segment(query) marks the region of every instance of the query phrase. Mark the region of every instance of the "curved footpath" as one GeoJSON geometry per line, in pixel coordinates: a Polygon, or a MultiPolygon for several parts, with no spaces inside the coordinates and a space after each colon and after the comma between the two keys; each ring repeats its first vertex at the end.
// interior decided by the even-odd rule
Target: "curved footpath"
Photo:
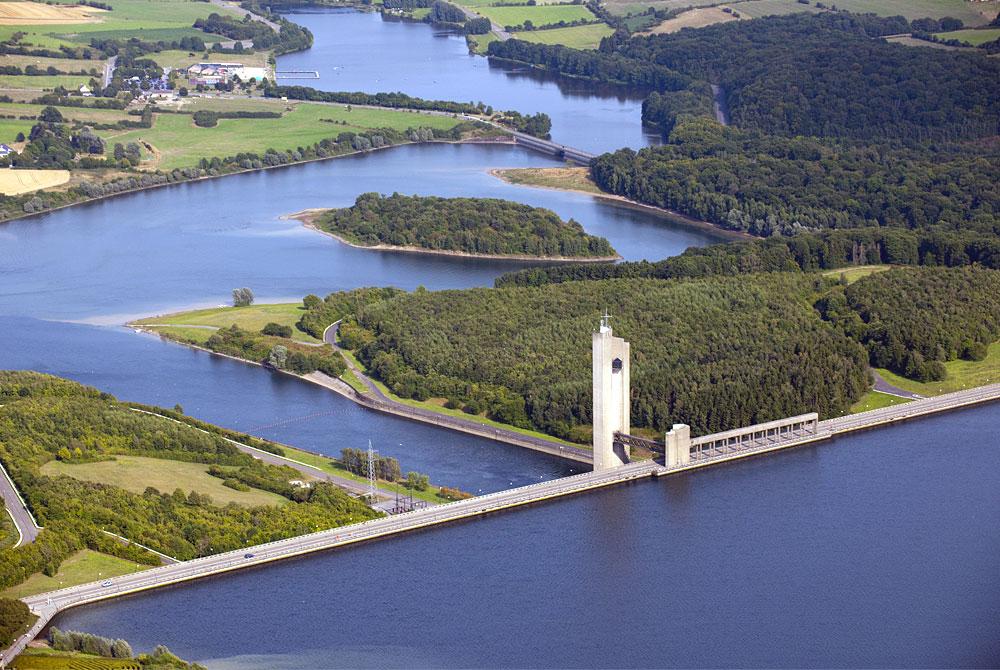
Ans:
{"type": "MultiPolygon", "coordinates": [[[[593,463],[592,452],[587,449],[524,434],[511,430],[487,424],[471,419],[464,419],[404,404],[389,397],[362,371],[345,355],[345,360],[350,370],[368,390],[366,394],[359,393],[345,382],[317,372],[304,376],[309,380],[331,389],[366,407],[410,419],[472,434],[494,440],[539,451],[589,465],[593,463]]],[[[337,342],[340,320],[324,330],[323,340],[338,350],[342,351],[337,342]]]]}

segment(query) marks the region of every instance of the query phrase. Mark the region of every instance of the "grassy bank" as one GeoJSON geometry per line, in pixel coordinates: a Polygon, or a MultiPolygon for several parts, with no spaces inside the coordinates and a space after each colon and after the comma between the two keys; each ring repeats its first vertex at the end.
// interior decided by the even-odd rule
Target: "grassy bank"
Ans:
{"type": "Polygon", "coordinates": [[[566,167],[564,168],[520,168],[494,169],[489,172],[494,176],[512,184],[584,192],[599,195],[606,195],[593,181],[590,177],[588,168],[582,167],[566,167]]]}
{"type": "Polygon", "coordinates": [[[941,381],[923,383],[906,378],[884,369],[877,369],[878,373],[889,383],[907,391],[924,396],[934,396],[984,385],[1000,382],[1000,342],[995,342],[989,346],[986,359],[980,361],[954,360],[943,363],[948,375],[941,381]]]}
{"type": "Polygon", "coordinates": [[[169,330],[176,336],[182,332],[185,336],[204,341],[212,334],[212,330],[204,327],[222,328],[236,325],[247,330],[259,331],[269,322],[292,327],[292,339],[301,342],[319,344],[320,340],[296,328],[296,324],[305,311],[300,303],[282,303],[280,304],[259,304],[243,307],[233,307],[229,306],[181,312],[142,319],[128,324],[135,326],[148,326],[152,324],[178,326],[182,328],[169,330]],[[183,326],[201,326],[202,328],[183,328],[183,326]]]}
{"type": "Polygon", "coordinates": [[[897,396],[872,390],[868,392],[858,400],[855,404],[851,406],[849,413],[852,414],[893,406],[908,402],[911,400],[897,396]]]}
{"type": "Polygon", "coordinates": [[[7,597],[18,598],[94,581],[132,573],[152,567],[87,549],[84,549],[70,556],[63,561],[55,575],[50,577],[41,573],[34,574],[21,584],[5,590],[0,595],[7,597]]]}

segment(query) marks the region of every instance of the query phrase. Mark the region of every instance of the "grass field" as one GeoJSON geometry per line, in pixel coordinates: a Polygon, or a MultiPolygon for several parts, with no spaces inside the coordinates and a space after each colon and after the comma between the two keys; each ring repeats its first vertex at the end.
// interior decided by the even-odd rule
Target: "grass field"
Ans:
{"type": "Polygon", "coordinates": [[[26,25],[41,24],[46,25],[69,24],[100,21],[104,10],[82,6],[49,5],[23,0],[17,0],[9,2],[0,2],[0,25],[26,25]]]}
{"type": "Polygon", "coordinates": [[[865,265],[831,270],[823,272],[824,276],[836,278],[844,276],[849,284],[863,278],[879,272],[885,271],[890,269],[891,265],[865,265]]]}
{"type": "Polygon", "coordinates": [[[944,363],[948,375],[944,381],[923,383],[911,380],[884,369],[877,369],[878,373],[889,383],[905,390],[925,396],[933,396],[983,385],[1000,382],[1000,342],[995,342],[989,346],[987,358],[979,362],[960,360],[949,361],[944,363]]]}
{"type": "Polygon", "coordinates": [[[989,28],[991,29],[963,30],[936,34],[937,37],[945,40],[956,39],[973,46],[978,46],[982,44],[1000,39],[1000,28],[989,28]]]}
{"type": "MultiPolygon", "coordinates": [[[[161,67],[184,68],[200,62],[215,62],[221,60],[229,63],[237,62],[252,66],[265,67],[267,63],[267,51],[261,51],[251,54],[227,54],[223,55],[200,52],[191,52],[179,50],[167,50],[157,53],[151,53],[148,57],[156,61],[161,67]]],[[[203,39],[207,36],[203,35],[203,39]]]]}
{"type": "MultiPolygon", "coordinates": [[[[231,156],[244,151],[263,154],[267,148],[290,150],[336,136],[343,131],[363,132],[373,128],[387,127],[402,130],[418,126],[449,129],[461,122],[451,117],[390,110],[355,108],[351,111],[338,105],[300,104],[280,119],[221,119],[215,128],[202,128],[195,126],[192,117],[186,114],[156,114],[153,128],[122,131],[108,131],[99,133],[109,142],[108,150],[112,151],[114,143],[147,141],[158,151],[159,157],[145,163],[152,168],[169,169],[192,166],[202,158],[231,156]],[[347,121],[347,126],[320,121],[323,119],[347,121]]],[[[279,111],[285,109],[279,100],[274,108],[279,111]]]]}
{"type": "MultiPolygon", "coordinates": [[[[948,15],[960,19],[968,26],[984,25],[992,20],[1000,9],[1000,4],[994,0],[987,2],[972,2],[968,0],[837,0],[826,5],[835,5],[838,9],[856,13],[873,13],[884,16],[902,15],[910,20],[927,17],[939,19],[948,15]]],[[[784,14],[805,11],[819,11],[813,2],[809,5],[804,5],[794,0],[745,0],[727,4],[742,15],[754,18],[776,14],[784,14]]]]}
{"type": "Polygon", "coordinates": [[[64,170],[2,169],[0,173],[0,193],[7,195],[14,195],[27,193],[64,184],[70,180],[70,171],[64,170]]]}
{"type": "Polygon", "coordinates": [[[522,168],[498,169],[493,171],[494,176],[513,184],[540,187],[581,191],[597,194],[604,194],[590,178],[589,168],[575,167],[565,168],[522,168]]]}
{"type": "Polygon", "coordinates": [[[114,8],[109,12],[94,11],[94,17],[100,17],[97,21],[56,25],[44,22],[18,25],[0,25],[0,40],[7,40],[14,32],[21,31],[28,33],[23,41],[45,47],[56,47],[67,44],[89,43],[92,38],[113,38],[128,39],[134,37],[146,40],[171,40],[190,35],[211,39],[207,34],[191,28],[197,18],[205,18],[212,12],[239,16],[230,10],[207,3],[184,0],[103,0],[114,8]]]}
{"type": "Polygon", "coordinates": [[[914,38],[909,35],[902,35],[900,36],[894,36],[886,38],[886,41],[912,47],[918,47],[931,48],[943,50],[969,50],[973,47],[967,47],[951,46],[944,44],[914,38]]]}
{"type": "Polygon", "coordinates": [[[529,19],[536,27],[561,21],[592,20],[596,18],[591,11],[582,5],[543,5],[526,6],[480,7],[475,10],[501,26],[514,25],[520,25],[529,19]]]}
{"type": "Polygon", "coordinates": [[[482,55],[486,54],[489,44],[498,39],[494,33],[491,32],[483,35],[467,35],[466,38],[471,50],[475,53],[482,55]]]}
{"type": "Polygon", "coordinates": [[[61,652],[46,648],[29,648],[20,654],[11,665],[12,670],[142,670],[142,666],[137,660],[105,658],[76,652],[61,652]]]}
{"type": "Polygon", "coordinates": [[[29,65],[44,69],[51,66],[63,71],[95,70],[99,73],[103,72],[105,61],[101,59],[70,59],[4,54],[3,59],[3,64],[24,68],[29,65]]]}
{"type": "Polygon", "coordinates": [[[868,392],[857,402],[851,406],[849,413],[853,414],[897,405],[910,401],[908,399],[872,390],[868,392]]]}
{"type": "Polygon", "coordinates": [[[598,47],[602,38],[611,35],[615,31],[606,24],[601,23],[561,28],[519,32],[512,34],[516,38],[525,41],[546,44],[559,44],[578,49],[594,49],[598,47]]]}
{"type": "Polygon", "coordinates": [[[53,477],[63,475],[90,482],[110,484],[136,493],[142,493],[149,486],[168,493],[180,488],[186,493],[192,491],[211,496],[214,504],[225,505],[231,502],[245,506],[268,505],[282,505],[289,501],[282,496],[261,490],[237,491],[223,485],[222,480],[207,473],[209,465],[171,460],[121,455],[116,460],[75,464],[52,460],[41,467],[42,474],[53,477]]]}
{"type": "MultiPolygon", "coordinates": [[[[304,309],[301,303],[285,303],[283,304],[260,304],[247,307],[222,307],[198,310],[148,318],[133,322],[135,325],[160,324],[207,326],[227,327],[234,324],[247,330],[258,331],[269,322],[273,322],[292,327],[293,331],[292,339],[303,342],[320,343],[319,339],[297,329],[295,325],[304,313],[304,309]]],[[[201,330],[208,334],[212,332],[201,330]]]]}
{"type": "Polygon", "coordinates": [[[647,33],[656,34],[676,32],[684,28],[698,28],[729,21],[736,20],[735,16],[731,13],[724,12],[720,7],[705,7],[691,9],[675,17],[662,22],[651,29],[647,33]]]}
{"type": "Polygon", "coordinates": [[[92,77],[88,75],[38,75],[34,76],[24,75],[0,75],[0,88],[10,88],[40,90],[54,88],[58,86],[62,86],[68,89],[79,89],[80,86],[88,83],[92,77]]]}
{"type": "Polygon", "coordinates": [[[34,574],[24,582],[0,593],[4,597],[19,598],[57,589],[137,572],[151,567],[87,549],[83,549],[64,560],[55,576],[50,577],[40,573],[34,574]]]}
{"type": "MultiPolygon", "coordinates": [[[[125,119],[137,120],[137,117],[130,117],[124,110],[68,107],[57,107],[65,119],[84,122],[113,124],[125,119]]],[[[46,106],[23,103],[0,103],[0,114],[37,117],[46,106]]],[[[34,121],[22,121],[30,127],[34,121]]]]}

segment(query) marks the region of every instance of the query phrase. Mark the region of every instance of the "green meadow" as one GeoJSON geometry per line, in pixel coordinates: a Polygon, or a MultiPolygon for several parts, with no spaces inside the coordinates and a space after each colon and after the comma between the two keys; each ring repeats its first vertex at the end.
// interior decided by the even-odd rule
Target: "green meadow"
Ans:
{"type": "Polygon", "coordinates": [[[603,23],[544,30],[526,31],[514,33],[514,37],[525,41],[546,44],[559,44],[578,49],[594,49],[598,47],[602,38],[612,35],[614,31],[610,26],[603,23]]]}
{"type": "Polygon", "coordinates": [[[551,24],[561,21],[592,20],[596,19],[595,15],[583,5],[544,5],[526,6],[479,7],[475,10],[501,26],[514,25],[520,25],[529,20],[536,26],[551,24]]]}

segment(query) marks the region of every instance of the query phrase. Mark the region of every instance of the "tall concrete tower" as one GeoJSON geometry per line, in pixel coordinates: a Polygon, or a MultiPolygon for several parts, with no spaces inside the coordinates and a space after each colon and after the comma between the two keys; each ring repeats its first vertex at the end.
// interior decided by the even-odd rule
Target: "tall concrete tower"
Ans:
{"type": "Polygon", "coordinates": [[[628,462],[627,448],[621,446],[616,454],[613,436],[615,432],[629,433],[630,425],[630,344],[622,338],[613,336],[609,315],[605,312],[598,332],[593,333],[592,342],[593,376],[593,454],[595,471],[622,465],[628,462]]]}

